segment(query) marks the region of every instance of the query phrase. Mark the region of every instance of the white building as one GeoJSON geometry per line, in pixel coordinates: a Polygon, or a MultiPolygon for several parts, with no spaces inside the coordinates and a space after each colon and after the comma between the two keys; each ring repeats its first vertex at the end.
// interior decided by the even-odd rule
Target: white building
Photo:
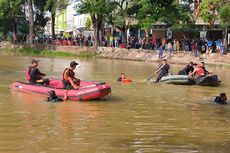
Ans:
{"type": "Polygon", "coordinates": [[[67,6],[67,11],[66,9],[67,13],[67,17],[66,20],[67,24],[67,28],[66,32],[73,32],[74,28],[74,15],[76,12],[75,7],[76,3],[74,1],[72,2],[67,6]]]}
{"type": "Polygon", "coordinates": [[[77,9],[76,7],[80,2],[80,0],[75,0],[71,1],[69,5],[67,7],[67,28],[66,32],[73,32],[73,35],[78,35],[76,34],[82,33],[83,30],[85,30],[85,26],[86,20],[88,17],[91,17],[87,14],[81,14],[77,13],[77,9]]]}

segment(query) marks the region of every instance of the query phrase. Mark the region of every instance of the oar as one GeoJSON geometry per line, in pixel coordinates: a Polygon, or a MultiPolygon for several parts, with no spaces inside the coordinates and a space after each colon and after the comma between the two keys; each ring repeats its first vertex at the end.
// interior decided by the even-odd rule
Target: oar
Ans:
{"type": "Polygon", "coordinates": [[[150,81],[154,75],[153,73],[152,75],[147,78],[147,79],[145,80],[150,81]]]}
{"type": "Polygon", "coordinates": [[[162,64],[155,72],[155,74],[153,74],[146,79],[148,81],[150,81],[154,75],[158,73],[163,67],[165,64],[162,64]]]}

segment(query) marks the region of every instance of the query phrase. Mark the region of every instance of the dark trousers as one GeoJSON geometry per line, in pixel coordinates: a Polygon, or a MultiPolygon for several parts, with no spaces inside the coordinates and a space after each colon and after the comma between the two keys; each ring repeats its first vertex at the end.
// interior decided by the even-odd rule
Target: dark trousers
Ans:
{"type": "Polygon", "coordinates": [[[160,81],[163,76],[167,76],[169,74],[159,74],[155,82],[156,83],[160,81]]]}
{"type": "Polygon", "coordinates": [[[42,82],[30,81],[32,80],[29,81],[31,85],[32,84],[45,85],[49,85],[49,79],[42,79],[42,82]]]}
{"type": "Polygon", "coordinates": [[[62,81],[64,90],[65,89],[73,89],[73,88],[69,81],[63,80],[62,81]]]}

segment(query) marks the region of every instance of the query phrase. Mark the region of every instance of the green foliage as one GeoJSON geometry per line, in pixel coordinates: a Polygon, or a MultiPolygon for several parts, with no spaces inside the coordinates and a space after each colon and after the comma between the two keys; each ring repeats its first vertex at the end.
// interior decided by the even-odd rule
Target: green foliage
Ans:
{"type": "Polygon", "coordinates": [[[106,19],[115,8],[115,3],[105,0],[83,0],[78,6],[77,4],[78,12],[82,14],[87,14],[89,13],[91,17],[93,23],[97,22],[101,22],[100,21],[106,19]],[[96,20],[97,20],[99,21],[95,21],[96,20]]]}
{"type": "Polygon", "coordinates": [[[190,0],[183,0],[183,4],[179,4],[174,0],[165,0],[167,1],[154,0],[148,1],[150,0],[136,0],[137,3],[141,6],[138,12],[137,16],[139,20],[140,27],[141,27],[146,30],[150,28],[157,22],[162,22],[169,26],[169,27],[178,28],[182,28],[186,26],[188,24],[194,24],[194,22],[192,16],[192,11],[191,11],[189,6],[191,2],[190,0]]]}
{"type": "Polygon", "coordinates": [[[47,2],[47,0],[35,0],[32,2],[34,2],[35,18],[35,20],[34,25],[35,25],[34,29],[36,34],[44,33],[43,32],[43,28],[45,27],[48,20],[48,18],[44,17],[45,13],[44,14],[45,10],[45,6],[47,2]]]}
{"type": "Polygon", "coordinates": [[[139,9],[139,5],[137,3],[130,1],[126,0],[122,0],[118,2],[115,0],[114,1],[114,2],[116,5],[116,11],[115,9],[108,21],[111,24],[115,27],[123,31],[128,29],[131,25],[132,21],[135,21],[135,16],[139,9]]]}
{"type": "Polygon", "coordinates": [[[89,17],[87,17],[85,25],[85,29],[88,30],[92,29],[91,28],[91,24],[92,26],[91,22],[91,18],[89,17]]]}
{"type": "Polygon", "coordinates": [[[24,3],[25,3],[25,0],[13,0],[15,1],[9,0],[0,0],[0,31],[4,34],[2,35],[6,38],[8,36],[6,36],[9,31],[14,31],[15,25],[21,25],[25,23],[25,15],[22,8],[24,3]]]}
{"type": "Polygon", "coordinates": [[[57,9],[58,10],[61,10],[66,8],[68,4],[68,0],[47,0],[46,3],[45,8],[44,6],[45,10],[46,10],[50,12],[52,13],[50,14],[56,14],[57,9]]]}
{"type": "Polygon", "coordinates": [[[226,27],[230,25],[230,18],[229,20],[230,12],[230,1],[226,0],[203,0],[201,7],[201,16],[204,21],[209,23],[211,25],[209,26],[214,26],[215,21],[219,21],[221,23],[223,27],[226,27]]]}
{"type": "Polygon", "coordinates": [[[229,5],[225,5],[221,7],[219,13],[220,13],[220,17],[221,23],[223,26],[223,27],[227,27],[230,26],[230,3],[229,1],[229,5]]]}
{"type": "Polygon", "coordinates": [[[115,8],[116,7],[115,3],[107,0],[82,0],[80,4],[76,6],[78,11],[77,12],[81,14],[90,14],[92,22],[93,28],[94,28],[95,44],[96,48],[99,44],[99,32],[102,27],[103,22],[109,19],[111,15],[111,14],[115,8]]]}
{"type": "Polygon", "coordinates": [[[96,55],[95,54],[91,52],[82,51],[76,54],[77,53],[72,53],[60,51],[44,50],[37,49],[33,48],[19,48],[15,50],[9,50],[7,51],[12,51],[14,52],[18,55],[37,55],[49,57],[72,57],[87,58],[91,58],[96,55]]]}
{"type": "Polygon", "coordinates": [[[217,0],[203,0],[202,5],[201,3],[201,8],[200,12],[201,12],[200,14],[202,18],[204,21],[209,23],[211,25],[209,26],[214,26],[215,21],[219,18],[218,17],[215,11],[217,8],[216,9],[217,5],[216,4],[217,0]]]}

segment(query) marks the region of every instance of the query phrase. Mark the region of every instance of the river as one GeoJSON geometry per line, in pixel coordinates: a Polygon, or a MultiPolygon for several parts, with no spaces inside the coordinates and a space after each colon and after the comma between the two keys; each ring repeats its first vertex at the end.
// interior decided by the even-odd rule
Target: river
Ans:
{"type": "MultiPolygon", "coordinates": [[[[75,59],[80,63],[81,67],[76,69],[78,77],[85,80],[93,80],[106,82],[110,84],[112,88],[112,95],[110,99],[101,101],[79,102],[68,101],[61,103],[48,103],[43,101],[46,97],[43,95],[13,91],[9,90],[9,85],[17,80],[25,81],[25,70],[32,58],[28,56],[20,56],[0,55],[0,152],[15,153],[29,153],[33,152],[40,153],[61,153],[65,152],[72,153],[156,153],[160,152],[177,153],[193,153],[198,152],[205,153],[230,152],[230,106],[221,106],[213,104],[209,101],[211,97],[216,95],[221,92],[225,92],[230,95],[229,89],[230,83],[229,79],[230,71],[230,67],[224,66],[208,66],[208,69],[217,74],[222,81],[222,85],[218,87],[180,86],[161,84],[146,83],[146,77],[150,75],[157,66],[157,64],[151,63],[128,61],[99,59],[75,59]],[[118,76],[121,72],[125,72],[134,82],[130,84],[120,84],[115,81],[118,76]]],[[[38,57],[40,70],[44,72],[49,76],[60,78],[62,72],[69,64],[72,58],[50,58],[38,57]]],[[[173,65],[171,67],[171,72],[175,73],[184,66],[182,65],[173,65]]]]}

